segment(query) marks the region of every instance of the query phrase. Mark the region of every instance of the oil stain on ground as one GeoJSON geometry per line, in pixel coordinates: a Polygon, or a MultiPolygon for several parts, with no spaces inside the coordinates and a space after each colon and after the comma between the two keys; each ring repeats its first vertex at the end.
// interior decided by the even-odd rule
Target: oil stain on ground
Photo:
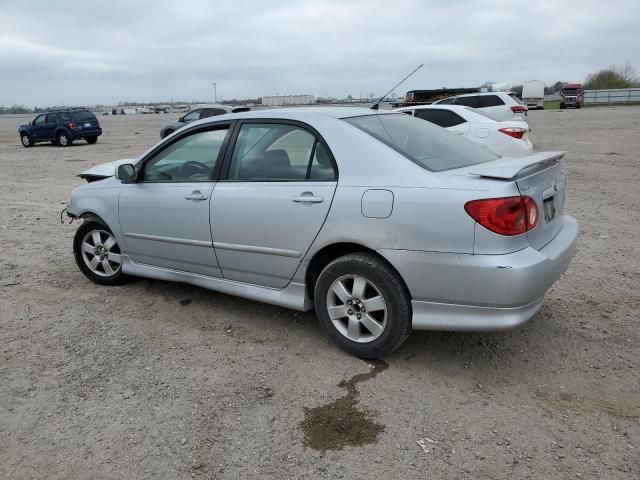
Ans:
{"type": "Polygon", "coordinates": [[[312,408],[304,408],[305,418],[301,423],[304,433],[304,445],[316,450],[340,450],[347,446],[360,446],[376,442],[380,433],[384,430],[384,426],[373,421],[371,414],[358,408],[358,401],[359,393],[356,387],[357,384],[373,378],[390,366],[384,361],[371,362],[374,368],[366,373],[354,375],[351,379],[341,381],[338,386],[347,390],[346,395],[328,404],[312,408]]]}

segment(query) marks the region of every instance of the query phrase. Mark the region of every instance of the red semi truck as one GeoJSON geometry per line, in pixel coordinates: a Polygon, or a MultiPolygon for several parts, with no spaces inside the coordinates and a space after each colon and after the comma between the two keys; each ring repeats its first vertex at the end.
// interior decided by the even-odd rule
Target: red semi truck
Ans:
{"type": "Polygon", "coordinates": [[[577,108],[581,108],[584,99],[583,92],[583,85],[578,83],[564,83],[562,87],[561,93],[560,106],[561,109],[572,107],[577,108]]]}

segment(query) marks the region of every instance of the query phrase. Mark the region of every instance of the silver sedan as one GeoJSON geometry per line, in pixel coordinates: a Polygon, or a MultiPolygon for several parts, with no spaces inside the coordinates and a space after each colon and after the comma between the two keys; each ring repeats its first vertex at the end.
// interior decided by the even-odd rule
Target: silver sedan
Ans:
{"type": "Polygon", "coordinates": [[[80,174],[90,182],[73,190],[67,214],[84,220],[74,238],[75,259],[81,271],[97,284],[116,285],[136,276],[182,282],[302,311],[314,308],[325,332],[342,348],[362,358],[379,358],[399,347],[413,329],[470,330],[496,330],[516,327],[532,318],[542,305],[545,293],[568,266],[577,244],[578,229],[574,218],[564,214],[565,192],[562,152],[543,152],[520,158],[503,158],[428,122],[402,114],[351,108],[321,108],[257,111],[213,117],[189,125],[136,158],[100,165],[80,174]]]}

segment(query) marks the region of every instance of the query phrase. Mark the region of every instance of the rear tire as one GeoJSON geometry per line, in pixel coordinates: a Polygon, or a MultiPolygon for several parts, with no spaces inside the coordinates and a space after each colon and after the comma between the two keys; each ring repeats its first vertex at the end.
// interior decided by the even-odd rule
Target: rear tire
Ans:
{"type": "Polygon", "coordinates": [[[86,140],[88,144],[95,144],[97,142],[98,138],[97,136],[90,136],[92,137],[87,137],[86,140]]]}
{"type": "Polygon", "coordinates": [[[56,137],[56,141],[59,146],[66,147],[71,146],[72,142],[73,142],[65,132],[59,132],[56,137]]]}
{"type": "Polygon", "coordinates": [[[21,134],[21,141],[22,145],[26,148],[32,147],[33,145],[33,141],[29,135],[25,133],[21,134]]]}
{"type": "Polygon", "coordinates": [[[129,281],[130,277],[122,273],[122,255],[118,244],[110,229],[104,225],[94,221],[89,220],[81,224],[74,237],[73,246],[75,260],[79,268],[84,275],[95,283],[103,285],[120,285],[129,281]]]}
{"type": "Polygon", "coordinates": [[[411,333],[411,297],[404,283],[396,271],[380,258],[373,254],[361,252],[344,255],[329,263],[321,272],[315,286],[314,297],[316,312],[322,329],[340,348],[358,357],[366,359],[377,359],[389,354],[401,345],[411,333]]]}
{"type": "Polygon", "coordinates": [[[560,103],[560,109],[565,109],[565,105],[562,103],[560,103]]]}

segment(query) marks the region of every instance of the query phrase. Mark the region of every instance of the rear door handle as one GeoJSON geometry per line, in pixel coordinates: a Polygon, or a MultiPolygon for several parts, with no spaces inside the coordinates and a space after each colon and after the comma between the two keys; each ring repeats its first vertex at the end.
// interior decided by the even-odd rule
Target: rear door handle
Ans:
{"type": "Polygon", "coordinates": [[[185,196],[185,199],[189,200],[198,201],[206,200],[209,197],[205,194],[203,194],[199,191],[193,191],[192,193],[185,196]]]}
{"type": "Polygon", "coordinates": [[[319,203],[323,202],[324,198],[321,196],[316,196],[311,192],[305,192],[299,196],[293,197],[293,202],[300,203],[319,203]]]}

